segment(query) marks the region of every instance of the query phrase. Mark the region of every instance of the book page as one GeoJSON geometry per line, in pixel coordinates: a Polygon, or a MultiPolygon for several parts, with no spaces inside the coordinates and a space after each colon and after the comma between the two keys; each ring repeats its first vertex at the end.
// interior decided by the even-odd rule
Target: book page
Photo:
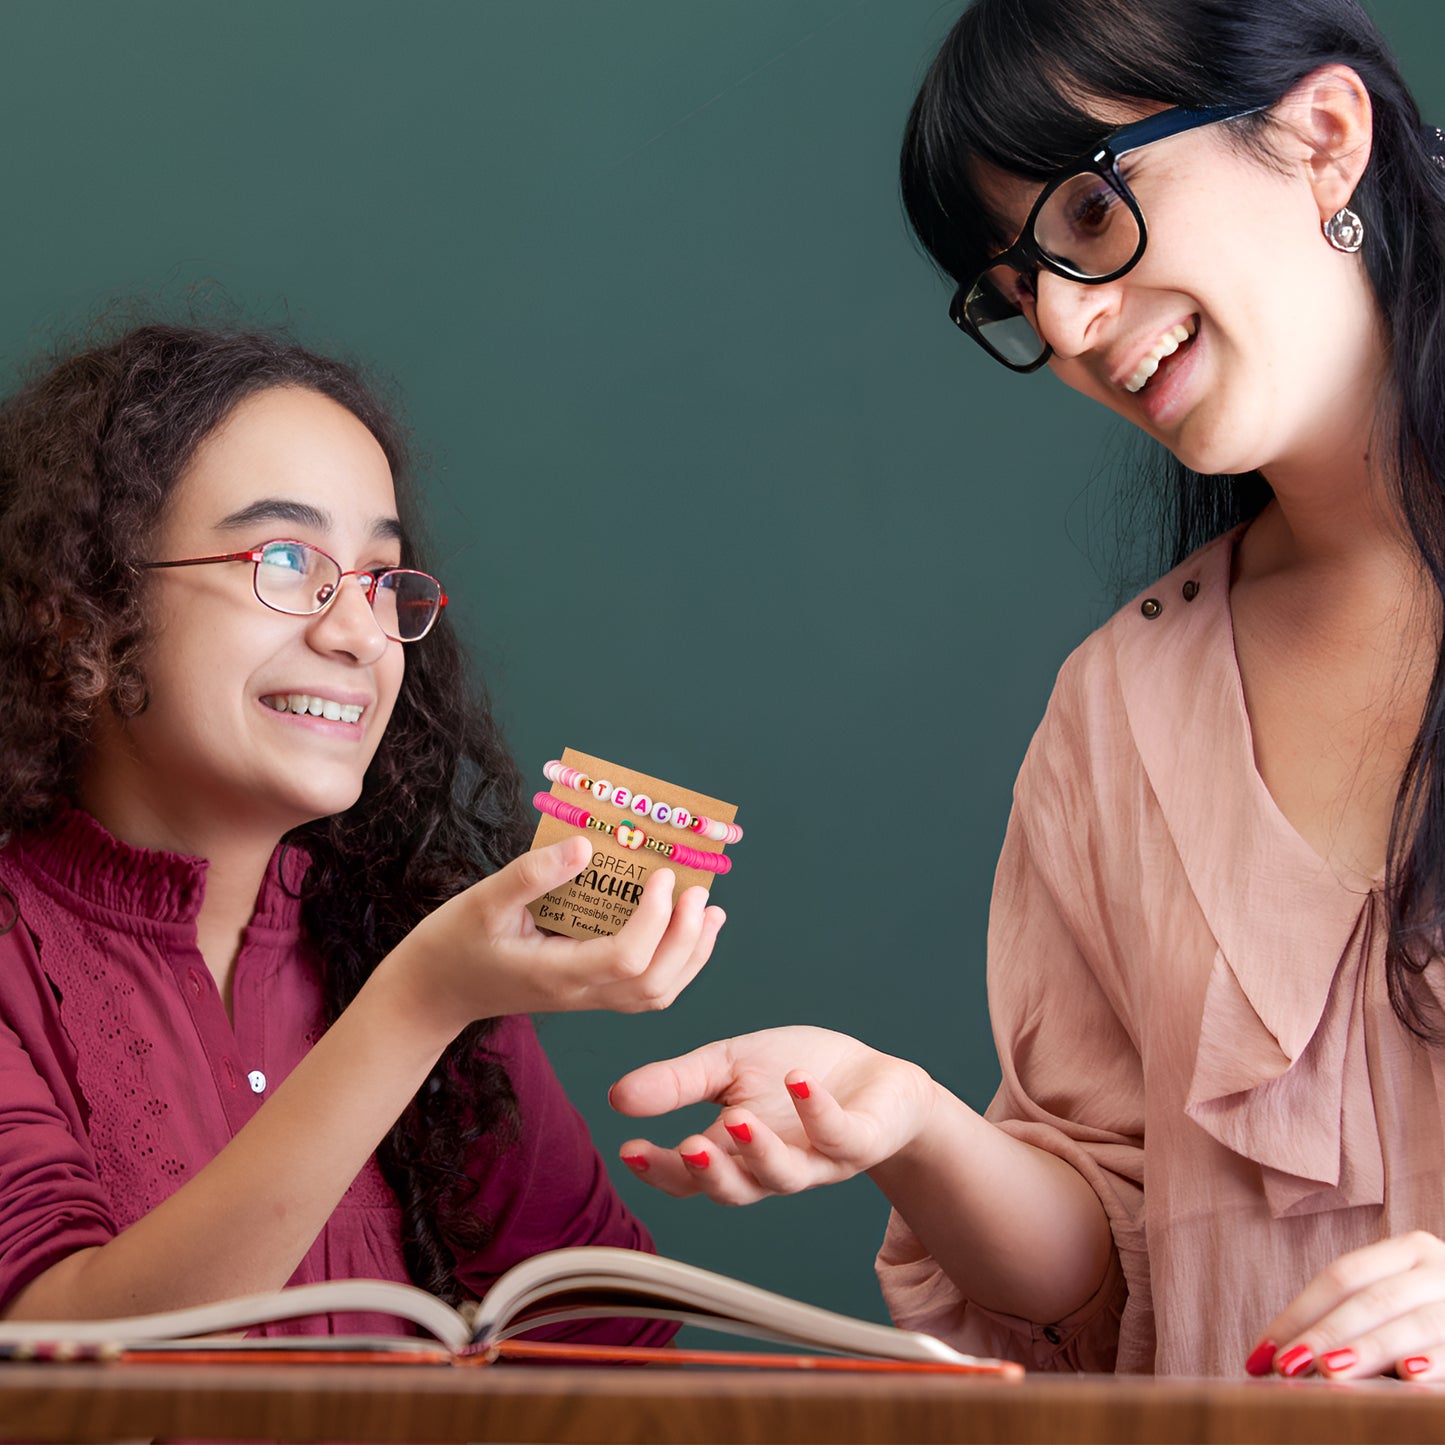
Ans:
{"type": "MultiPolygon", "coordinates": [[[[136,1343],[208,1335],[286,1319],[332,1314],[357,1313],[390,1314],[419,1326],[456,1353],[467,1345],[472,1333],[467,1321],[451,1306],[415,1286],[390,1281],[353,1279],[293,1286],[277,1292],[242,1297],[150,1315],[98,1320],[0,1321],[0,1346],[54,1343],[83,1344],[136,1343]]],[[[294,1336],[303,1342],[312,1337],[294,1336]]]]}
{"type": "Polygon", "coordinates": [[[540,1316],[559,1310],[558,1318],[596,1317],[607,1314],[667,1318],[703,1324],[708,1328],[825,1349],[903,1360],[963,1362],[969,1359],[931,1336],[849,1317],[672,1259],[603,1245],[550,1251],[513,1267],[489,1289],[478,1308],[477,1344],[486,1345],[536,1325],[540,1316]]]}

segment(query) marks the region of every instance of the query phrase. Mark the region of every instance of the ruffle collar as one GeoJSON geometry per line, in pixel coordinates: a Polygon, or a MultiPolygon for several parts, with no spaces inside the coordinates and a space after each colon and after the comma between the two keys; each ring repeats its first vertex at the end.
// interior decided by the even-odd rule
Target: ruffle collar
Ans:
{"type": "Polygon", "coordinates": [[[1270,1211],[1277,1216],[1383,1202],[1383,1157],[1365,1053],[1365,969],[1382,927],[1375,880],[1334,869],[1317,855],[1282,815],[1255,767],[1252,738],[1234,646],[1228,591],[1238,528],[1205,547],[1126,607],[1113,626],[1121,690],[1133,737],[1190,885],[1218,946],[1208,988],[1185,1112],[1221,1144],[1261,1165],[1270,1211]],[[1243,775],[1245,787],[1222,782],[1224,773],[1243,775]]]}
{"type": "MultiPolygon", "coordinates": [[[[14,838],[4,851],[26,874],[108,913],[161,924],[194,922],[203,900],[208,864],[204,858],[133,846],[114,837],[92,815],[77,806],[64,807],[47,827],[14,838]]],[[[300,928],[300,891],[310,860],[303,850],[282,844],[272,856],[258,895],[252,926],[291,932],[300,928]]]]}

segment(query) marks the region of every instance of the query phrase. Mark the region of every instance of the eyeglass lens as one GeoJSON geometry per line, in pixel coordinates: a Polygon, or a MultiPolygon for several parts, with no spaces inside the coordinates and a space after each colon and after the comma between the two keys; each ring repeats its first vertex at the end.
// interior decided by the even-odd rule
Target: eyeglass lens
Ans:
{"type": "MultiPolygon", "coordinates": [[[[1105,278],[1129,267],[1137,257],[1142,237],[1135,211],[1107,178],[1091,171],[1067,178],[1050,192],[1033,220],[1032,238],[1038,250],[1065,274],[1085,280],[1105,278]]],[[[967,319],[994,350],[1012,364],[1027,365],[1041,357],[1046,346],[1027,317],[1032,308],[1035,284],[1033,273],[1022,273],[1007,263],[988,268],[978,277],[965,302],[967,319]]]]}
{"type": "Polygon", "coordinates": [[[965,303],[966,315],[979,334],[992,349],[1010,363],[1021,366],[1029,365],[1043,354],[1044,344],[1025,312],[1033,297],[1033,280],[1007,264],[989,268],[978,278],[965,303]]]}
{"type": "MultiPolygon", "coordinates": [[[[329,601],[344,577],[340,566],[325,553],[300,543],[283,541],[266,544],[255,569],[255,587],[258,599],[274,609],[296,615],[309,615],[320,611],[329,601]]],[[[405,568],[384,572],[376,581],[372,605],[379,626],[386,635],[400,641],[414,641],[426,634],[440,610],[440,585],[429,575],[405,568]]]]}

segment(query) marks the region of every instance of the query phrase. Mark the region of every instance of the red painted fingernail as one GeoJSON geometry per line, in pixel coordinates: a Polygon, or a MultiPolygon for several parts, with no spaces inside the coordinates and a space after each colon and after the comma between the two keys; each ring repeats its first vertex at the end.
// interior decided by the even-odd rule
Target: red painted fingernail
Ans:
{"type": "Polygon", "coordinates": [[[694,1154],[683,1153],[681,1157],[689,1164],[698,1168],[707,1168],[710,1164],[710,1158],[705,1150],[694,1154]]]}
{"type": "Polygon", "coordinates": [[[1321,1358],[1323,1364],[1328,1371],[1333,1372],[1343,1371],[1353,1366],[1357,1361],[1357,1354],[1352,1348],[1345,1347],[1324,1354],[1321,1358]]]}
{"type": "Polygon", "coordinates": [[[726,1125],[727,1130],[731,1136],[741,1143],[748,1144],[752,1142],[752,1134],[749,1126],[745,1123],[726,1125]]]}
{"type": "Polygon", "coordinates": [[[642,1156],[621,1156],[624,1163],[631,1169],[639,1173],[646,1172],[649,1166],[646,1158],[642,1156]]]}
{"type": "Polygon", "coordinates": [[[1265,1376],[1271,1373],[1277,1346],[1272,1340],[1266,1340],[1256,1347],[1247,1359],[1245,1367],[1248,1374],[1257,1377],[1265,1376]]]}
{"type": "Polygon", "coordinates": [[[810,1097],[810,1090],[808,1084],[804,1081],[793,1082],[786,1085],[788,1090],[796,1099],[805,1100],[810,1097]]]}
{"type": "Polygon", "coordinates": [[[1431,1360],[1425,1356],[1415,1356],[1405,1359],[1401,1364],[1401,1368],[1412,1377],[1424,1373],[1431,1368],[1431,1360]]]}
{"type": "Polygon", "coordinates": [[[1294,1347],[1279,1356],[1276,1362],[1276,1368],[1280,1374],[1286,1377],[1293,1377],[1307,1368],[1313,1362],[1313,1352],[1309,1347],[1302,1344],[1294,1347]]]}

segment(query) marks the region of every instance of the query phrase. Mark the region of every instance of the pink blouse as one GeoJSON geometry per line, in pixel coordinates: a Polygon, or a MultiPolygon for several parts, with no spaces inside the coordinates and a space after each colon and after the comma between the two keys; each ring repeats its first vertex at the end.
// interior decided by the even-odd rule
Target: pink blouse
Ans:
{"type": "MultiPolygon", "coordinates": [[[[114,839],[87,813],[72,808],[42,833],[17,837],[0,851],[0,1118],[0,1301],[73,1250],[100,1245],[157,1205],[207,1163],[253,1115],[320,1036],[324,1027],[318,962],[303,933],[296,891],[305,864],[294,851],[273,857],[236,962],[232,1022],[196,944],[195,919],[205,886],[206,863],[199,859],[132,848],[114,839]]],[[[580,1114],[569,1103],[526,1018],[500,1022],[486,1044],[509,1074],[521,1118],[520,1138],[506,1145],[480,1140],[467,1166],[480,1185],[474,1201],[494,1226],[489,1245],[456,1261],[459,1281],[476,1294],[512,1264],[547,1248],[586,1243],[652,1249],[650,1235],[618,1200],[580,1114]]],[[[365,1164],[292,1278],[292,1283],[359,1276],[406,1281],[398,1202],[372,1158],[365,1164]]],[[[676,1329],[668,1324],[612,1321],[560,1327],[550,1333],[602,1342],[660,1342],[676,1329]]],[[[267,1332],[396,1332],[395,1319],[355,1317],[272,1326],[267,1332]]]]}
{"type": "Polygon", "coordinates": [[[877,1263],[885,1295],[897,1322],[1040,1368],[1239,1375],[1255,1335],[1323,1267],[1348,1250],[1417,1228],[1445,1235],[1445,1051],[1416,1042],[1391,1012],[1384,973],[1384,927],[1375,881],[1329,868],[1286,822],[1258,774],[1233,643],[1229,590],[1235,532],[1209,544],[1123,609],[1068,659],[1021,771],[993,895],[987,956],[990,1005],[1003,1079],[987,1115],[1008,1132],[1071,1162],[1097,1191],[1111,1221],[1118,1259],[1095,1298],[1065,1321],[1033,1322],[992,1314],[961,1297],[895,1211],[877,1263]]]}

